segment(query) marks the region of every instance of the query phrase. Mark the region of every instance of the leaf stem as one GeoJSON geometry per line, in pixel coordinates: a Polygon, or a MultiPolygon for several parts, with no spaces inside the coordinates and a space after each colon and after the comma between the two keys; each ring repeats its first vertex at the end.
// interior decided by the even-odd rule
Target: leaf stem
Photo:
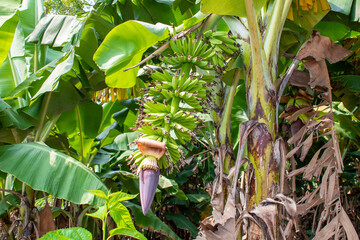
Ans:
{"type": "Polygon", "coordinates": [[[56,123],[61,114],[58,114],[49,121],[47,123],[45,127],[45,129],[46,130],[42,131],[40,141],[45,142],[54,126],[56,123]]]}
{"type": "MultiPolygon", "coordinates": [[[[226,101],[224,110],[222,114],[222,118],[218,129],[218,137],[220,141],[218,142],[222,145],[226,145],[227,144],[231,145],[231,114],[233,105],[234,97],[236,93],[237,86],[240,78],[241,70],[239,67],[237,70],[236,68],[233,78],[234,78],[233,85],[231,86],[229,91],[226,97],[226,101]],[[228,141],[229,143],[226,142],[228,141]]],[[[223,165],[223,169],[224,173],[228,174],[230,170],[231,167],[232,157],[226,155],[224,161],[223,165]]]]}
{"type": "Polygon", "coordinates": [[[271,16],[270,17],[270,21],[267,28],[264,39],[264,48],[265,54],[268,60],[270,57],[270,55],[274,53],[275,47],[274,47],[277,41],[277,38],[281,38],[278,35],[278,31],[283,27],[280,25],[282,18],[282,13],[284,6],[284,4],[285,0],[276,0],[273,7],[271,16]]]}
{"type": "Polygon", "coordinates": [[[280,42],[281,34],[287,15],[291,5],[292,0],[276,0],[270,17],[270,21],[267,28],[264,39],[264,49],[266,58],[270,67],[270,71],[272,76],[273,81],[276,81],[277,67],[278,56],[278,52],[280,42]]]}
{"type": "Polygon", "coordinates": [[[240,79],[241,69],[239,68],[235,70],[235,72],[233,78],[234,79],[233,84],[230,88],[230,89],[226,97],[225,107],[222,116],[220,123],[219,131],[220,143],[222,145],[226,144],[226,139],[229,134],[231,129],[230,124],[231,126],[231,115],[234,98],[239,80],[240,79]]]}
{"type": "Polygon", "coordinates": [[[79,106],[77,104],[76,109],[76,111],[78,119],[79,128],[80,140],[80,141],[81,157],[81,159],[80,157],[82,163],[84,160],[83,152],[84,154],[83,145],[83,137],[82,128],[82,124],[80,116],[79,106]]]}
{"type": "Polygon", "coordinates": [[[41,135],[45,120],[47,112],[47,111],[49,104],[52,93],[53,92],[46,92],[43,101],[43,106],[42,111],[40,116],[40,120],[39,124],[34,141],[36,142],[41,140],[40,139],[41,135]]]}
{"type": "Polygon", "coordinates": [[[257,20],[253,4],[253,0],[245,0],[245,4],[247,16],[248,24],[250,39],[251,54],[252,64],[252,77],[256,82],[257,85],[263,85],[267,86],[269,90],[274,88],[272,83],[267,61],[265,53],[263,48],[262,39],[257,20]]]}

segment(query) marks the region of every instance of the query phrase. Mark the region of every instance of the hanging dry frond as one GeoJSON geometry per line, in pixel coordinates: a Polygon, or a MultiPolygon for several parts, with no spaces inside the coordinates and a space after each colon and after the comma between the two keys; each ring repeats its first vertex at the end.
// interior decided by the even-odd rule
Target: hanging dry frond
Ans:
{"type": "Polygon", "coordinates": [[[304,43],[296,57],[296,59],[303,61],[304,66],[308,69],[309,73],[304,73],[296,72],[288,82],[295,86],[314,89],[320,92],[319,96],[322,101],[318,104],[312,107],[306,106],[285,117],[290,122],[296,120],[299,115],[317,111],[312,116],[288,141],[289,144],[295,144],[294,148],[287,154],[286,158],[292,158],[294,154],[300,151],[300,159],[302,162],[306,158],[313,143],[323,137],[328,141],[312,156],[309,163],[302,168],[290,173],[289,176],[294,176],[302,173],[305,180],[316,180],[318,184],[314,191],[310,192],[298,201],[297,211],[300,216],[303,216],[318,206],[322,206],[320,215],[314,219],[314,226],[317,226],[315,232],[315,239],[328,239],[332,237],[335,239],[341,239],[347,236],[347,239],[359,239],[340,201],[340,192],[338,174],[342,172],[343,165],[337,137],[335,130],[332,109],[332,98],[331,87],[325,59],[332,63],[339,61],[350,54],[351,52],[334,43],[327,37],[321,36],[318,32],[314,31],[310,40],[304,43]]]}

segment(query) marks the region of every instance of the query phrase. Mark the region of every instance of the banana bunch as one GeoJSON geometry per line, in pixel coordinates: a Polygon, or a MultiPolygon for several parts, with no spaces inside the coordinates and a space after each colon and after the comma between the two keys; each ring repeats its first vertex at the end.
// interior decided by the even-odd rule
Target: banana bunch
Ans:
{"type": "MultiPolygon", "coordinates": [[[[177,73],[172,74],[164,70],[162,73],[157,71],[150,74],[155,83],[147,89],[147,97],[142,104],[142,113],[138,120],[138,129],[142,134],[141,138],[145,138],[166,143],[167,152],[164,157],[158,160],[159,168],[167,168],[169,165],[168,160],[174,163],[179,162],[181,155],[177,141],[184,145],[186,141],[190,141],[200,121],[195,113],[203,110],[201,103],[207,98],[207,87],[208,83],[213,81],[215,76],[192,75],[185,77],[177,73]]],[[[136,164],[139,166],[144,158],[138,150],[133,155],[136,164]]]]}
{"type": "Polygon", "coordinates": [[[218,31],[214,32],[210,30],[204,33],[204,34],[209,40],[210,45],[214,50],[216,54],[211,59],[212,66],[213,64],[217,70],[221,72],[226,65],[226,61],[228,58],[237,54],[240,52],[240,46],[236,41],[237,37],[233,36],[230,32],[222,31],[218,31]]]}
{"type": "Polygon", "coordinates": [[[171,66],[175,69],[180,68],[186,63],[190,63],[204,70],[220,70],[226,66],[226,60],[239,52],[239,46],[236,42],[236,37],[233,36],[224,31],[212,32],[211,30],[206,32],[203,36],[199,38],[192,34],[185,36],[180,39],[170,39],[170,44],[171,52],[164,52],[160,59],[163,62],[171,66]]]}

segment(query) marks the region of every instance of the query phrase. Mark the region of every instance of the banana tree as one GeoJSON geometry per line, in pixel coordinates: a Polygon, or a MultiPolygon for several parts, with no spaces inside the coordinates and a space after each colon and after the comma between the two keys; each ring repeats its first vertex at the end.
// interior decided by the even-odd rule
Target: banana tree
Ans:
{"type": "MultiPolygon", "coordinates": [[[[165,156],[154,157],[150,169],[140,150],[131,155],[141,172],[147,170],[155,172],[150,175],[158,175],[159,168],[164,169],[178,162],[182,153],[178,146],[191,140],[196,134],[200,134],[212,154],[216,167],[216,177],[212,186],[212,216],[202,221],[199,239],[220,239],[226,236],[233,240],[245,234],[250,239],[274,239],[280,236],[289,237],[292,224],[296,224],[296,205],[293,199],[283,195],[286,184],[286,158],[290,158],[301,148],[303,152],[300,158],[304,159],[312,142],[312,132],[306,143],[299,138],[292,138],[288,143],[298,143],[297,147],[288,154],[285,141],[278,137],[278,109],[282,93],[287,83],[294,84],[290,77],[300,60],[311,58],[316,60],[302,63],[310,72],[310,84],[292,85],[320,90],[327,96],[332,94],[324,71],[321,76],[326,80],[321,83],[315,81],[317,74],[313,69],[320,64],[324,64],[326,58],[332,63],[337,62],[350,53],[314,32],[310,40],[305,43],[286,73],[280,79],[278,72],[280,43],[286,18],[290,19],[307,33],[331,9],[327,1],[318,1],[297,5],[290,0],[260,1],[247,0],[234,2],[203,0],[201,9],[202,13],[212,13],[206,18],[197,14],[198,20],[183,31],[183,26],[174,28],[158,25],[151,26],[140,22],[127,22],[114,29],[108,36],[95,54],[94,60],[106,73],[107,82],[117,87],[127,87],[133,84],[139,66],[155,56],[160,55],[162,71],[149,70],[154,83],[145,89],[148,99],[141,103],[142,113],[139,117],[137,128],[142,134],[140,143],[148,140],[166,144],[165,156]],[[240,126],[238,141],[238,156],[234,158],[232,138],[238,138],[231,135],[231,111],[240,78],[244,79],[249,120],[240,126]],[[207,129],[208,133],[196,129],[196,125],[203,125],[203,120],[196,115],[202,110],[201,105],[211,109],[212,123],[215,130],[207,129]],[[139,63],[144,50],[159,41],[167,39],[167,28],[172,33],[170,38],[145,59],[139,63]],[[214,29],[224,27],[217,24],[220,19],[226,23],[233,35],[227,35],[214,29]],[[277,226],[284,218],[290,221],[286,233],[277,226]],[[282,205],[288,217],[276,217],[282,205]],[[211,105],[204,104],[204,91],[216,93],[205,95],[211,105]],[[323,57],[308,52],[315,51],[317,46],[323,57]],[[122,46],[115,41],[122,37],[122,46]],[[321,43],[327,46],[320,50],[321,43]],[[247,152],[245,159],[244,154],[246,144],[247,152]],[[207,138],[214,135],[216,140],[207,138]],[[336,53],[328,54],[336,48],[336,53]],[[118,49],[111,52],[107,49],[118,49]],[[127,37],[123,36],[126,29],[127,37]]],[[[341,172],[342,166],[338,152],[338,147],[333,123],[330,123],[331,135],[330,141],[334,150],[333,167],[329,173],[334,180],[323,179],[323,188],[335,183],[337,178],[335,172],[341,172]]],[[[336,193],[326,200],[332,199],[332,211],[335,205],[341,210],[333,212],[334,219],[343,218],[342,229],[350,239],[355,237],[354,229],[347,226],[348,218],[344,213],[336,193]]],[[[321,122],[317,129],[324,131],[326,121],[331,121],[331,112],[327,115],[318,117],[320,113],[309,116],[313,121],[307,121],[302,131],[301,139],[305,137],[310,123],[321,122]]],[[[153,195],[148,192],[157,184],[156,178],[149,179],[146,194],[151,199],[153,195]]],[[[326,224],[324,228],[320,222],[316,237],[320,238],[329,228],[326,224]]],[[[302,114],[309,115],[312,109],[308,108],[295,113],[291,121],[302,114]]],[[[310,206],[309,202],[301,207],[310,207],[303,214],[311,208],[322,203],[325,195],[320,194],[317,204],[310,206]]],[[[144,214],[149,210],[149,199],[143,195],[145,205],[144,214]]],[[[331,98],[319,105],[331,105],[331,98]]],[[[304,172],[294,171],[291,176],[304,172]]],[[[307,179],[312,174],[306,171],[307,179]]],[[[319,165],[320,170],[325,165],[319,165]]],[[[305,197],[301,201],[308,201],[305,197]]]]}

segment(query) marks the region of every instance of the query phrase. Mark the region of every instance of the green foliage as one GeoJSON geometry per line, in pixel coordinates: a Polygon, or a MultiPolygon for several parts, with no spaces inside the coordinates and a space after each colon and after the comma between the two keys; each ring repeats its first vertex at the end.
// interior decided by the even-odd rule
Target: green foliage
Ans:
{"type": "Polygon", "coordinates": [[[157,231],[158,231],[172,238],[177,239],[181,239],[171,230],[172,229],[163,222],[151,211],[150,211],[144,216],[142,212],[141,206],[135,204],[131,202],[125,202],[124,205],[131,210],[134,216],[135,221],[136,225],[137,225],[145,229],[150,227],[157,231]]]}
{"type": "MultiPolygon", "coordinates": [[[[202,4],[201,11],[205,13],[212,13],[220,15],[233,15],[241,17],[245,17],[246,15],[244,0],[230,0],[220,1],[222,2],[215,0],[201,0],[202,4]]],[[[255,8],[257,12],[269,1],[267,0],[258,0],[254,1],[255,8]]]]}
{"type": "MultiPolygon", "coordinates": [[[[130,236],[138,239],[167,237],[177,239],[196,238],[200,221],[211,214],[210,199],[207,187],[215,178],[214,170],[221,120],[227,118],[224,106],[231,101],[226,97],[234,88],[233,103],[230,107],[231,131],[231,141],[229,151],[236,150],[239,142],[239,124],[248,120],[246,69],[250,64],[249,28],[244,18],[246,14],[243,0],[235,1],[202,0],[200,5],[194,0],[144,0],[96,1],[93,12],[85,13],[90,7],[85,1],[51,0],[45,2],[46,12],[56,15],[45,15],[42,0],[0,1],[0,105],[0,187],[17,191],[30,187],[64,200],[61,206],[53,207],[54,218],[64,217],[85,228],[58,229],[47,234],[41,239],[87,239],[98,238],[97,218],[103,221],[103,231],[109,237],[117,235],[130,236]],[[151,209],[145,217],[142,213],[137,194],[139,190],[138,178],[126,160],[136,149],[130,144],[141,136],[167,142],[168,158],[177,163],[182,153],[186,164],[177,166],[172,172],[161,176],[151,209]],[[161,53],[160,57],[149,60],[146,68],[140,66],[124,72],[160,47],[171,36],[202,21],[216,32],[200,29],[181,38],[169,40],[170,47],[161,53]],[[117,88],[125,88],[127,101],[98,102],[93,96],[106,88],[112,99],[121,98],[117,88]],[[137,132],[132,130],[138,115],[137,102],[145,101],[142,122],[149,126],[141,126],[137,132]],[[211,114],[201,112],[203,100],[212,101],[211,114]],[[113,230],[106,229],[106,218],[109,214],[117,226],[113,230]],[[220,17],[209,17],[199,12],[200,6],[203,12],[226,15],[216,24],[220,17]],[[139,86],[148,89],[151,100],[139,93],[139,86]],[[209,98],[204,85],[210,82],[215,85],[209,88],[214,98],[209,98]],[[234,80],[234,72],[243,68],[239,83],[234,80]],[[241,48],[241,54],[235,61],[232,56],[239,53],[241,48]],[[98,211],[86,214],[94,206],[98,211]],[[229,28],[234,35],[228,35],[229,28]],[[107,195],[109,188],[113,193],[107,195]]],[[[359,61],[359,0],[329,0],[331,10],[320,5],[322,1],[313,1],[318,10],[304,10],[293,2],[292,7],[293,18],[286,20],[280,43],[280,52],[296,53],[313,28],[356,53],[339,64],[328,65],[334,96],[334,115],[345,167],[340,183],[349,198],[358,201],[352,187],[359,187],[358,175],[359,139],[359,83],[357,66],[359,61]]],[[[19,198],[11,194],[0,194],[0,213],[9,224],[8,211],[20,206],[19,198]]],[[[255,9],[264,31],[274,1],[254,0],[255,9]]],[[[297,193],[316,187],[316,180],[310,183],[297,179],[297,193]]],[[[282,58],[279,63],[280,77],[291,62],[282,58]]],[[[159,162],[164,169],[170,164],[165,157],[159,162]]],[[[44,196],[35,190],[34,199],[39,200],[44,196]]],[[[308,164],[309,159],[297,163],[300,168],[308,164]]],[[[326,141],[326,136],[318,139],[317,145],[326,141]]],[[[276,52],[273,63],[279,60],[276,52]]]]}
{"type": "Polygon", "coordinates": [[[0,35],[2,36],[0,39],[1,48],[0,51],[0,67],[6,58],[10,49],[14,37],[15,31],[15,29],[19,20],[19,17],[15,14],[14,14],[4,22],[0,22],[0,35]]]}
{"type": "Polygon", "coordinates": [[[108,215],[109,213],[112,218],[118,227],[110,231],[110,235],[109,238],[116,235],[122,235],[131,236],[137,239],[141,240],[146,239],[141,233],[137,231],[132,221],[131,215],[125,206],[121,202],[132,199],[136,197],[136,195],[132,195],[124,193],[120,191],[115,193],[111,193],[105,194],[105,192],[98,190],[92,190],[91,193],[105,200],[105,204],[103,206],[99,207],[97,211],[93,213],[89,213],[86,215],[96,218],[100,219],[102,222],[103,239],[106,239],[106,224],[108,215]]]}
{"type": "Polygon", "coordinates": [[[93,239],[92,234],[87,230],[83,228],[79,227],[75,227],[71,228],[65,229],[60,229],[53,231],[49,232],[39,239],[42,240],[89,240],[93,239]]]}
{"type": "Polygon", "coordinates": [[[124,72],[124,69],[134,66],[141,61],[142,56],[147,49],[158,42],[165,39],[169,35],[168,27],[162,24],[154,25],[142,22],[128,21],[114,28],[106,37],[94,55],[94,60],[99,67],[106,72],[106,82],[109,87],[127,88],[135,85],[137,73],[139,69],[138,67],[124,72]]]}
{"type": "Polygon", "coordinates": [[[56,14],[71,15],[75,15],[83,13],[85,10],[84,8],[90,4],[87,1],[83,0],[48,0],[44,1],[44,6],[46,10],[46,13],[56,14]]]}
{"type": "Polygon", "coordinates": [[[107,192],[107,188],[99,178],[91,171],[87,167],[76,160],[45,145],[34,143],[23,143],[0,147],[0,169],[5,172],[10,173],[33,188],[39,190],[47,192],[54,196],[65,199],[72,202],[80,204],[91,204],[97,206],[104,204],[103,200],[90,194],[87,190],[94,189],[101,189],[107,192]],[[86,181],[86,185],[82,184],[86,181]]]}

